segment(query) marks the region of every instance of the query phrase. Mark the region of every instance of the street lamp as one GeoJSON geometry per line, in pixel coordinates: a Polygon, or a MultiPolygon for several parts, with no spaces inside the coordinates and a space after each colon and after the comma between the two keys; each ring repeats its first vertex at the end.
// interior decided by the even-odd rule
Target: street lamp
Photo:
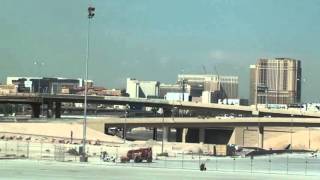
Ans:
{"type": "Polygon", "coordinates": [[[293,128],[292,130],[293,126],[293,118],[292,120],[293,116],[291,113],[291,117],[290,130],[290,153],[292,153],[292,148],[293,150],[292,146],[293,147],[292,143],[293,143],[292,135],[293,133],[293,128]]]}
{"type": "MultiPolygon", "coordinates": [[[[42,67],[44,67],[45,63],[41,61],[34,61],[34,65],[37,66],[38,66],[39,70],[38,75],[39,75],[38,84],[38,90],[37,90],[40,95],[41,91],[41,78],[43,78],[42,75],[42,67]]],[[[43,117],[43,99],[42,97],[41,106],[41,114],[43,117]]]]}
{"type": "Polygon", "coordinates": [[[182,73],[181,76],[182,76],[181,85],[182,96],[180,96],[181,98],[180,99],[183,103],[184,100],[185,86],[184,71],[182,68],[181,73],[182,73]]]}
{"type": "Polygon", "coordinates": [[[311,150],[311,146],[310,133],[310,127],[308,127],[308,144],[309,150],[311,150]]]}
{"type": "Polygon", "coordinates": [[[88,79],[88,63],[90,55],[90,31],[91,21],[93,18],[95,14],[95,7],[89,6],[88,9],[88,17],[87,42],[87,49],[85,63],[85,81],[84,86],[85,84],[84,101],[84,112],[83,131],[83,141],[82,152],[80,157],[80,161],[83,162],[87,162],[88,160],[88,158],[86,154],[86,135],[87,117],[87,101],[88,79]]]}
{"type": "Polygon", "coordinates": [[[126,127],[128,112],[129,106],[128,103],[125,107],[124,121],[123,134],[124,143],[126,143],[126,137],[127,127],[126,127]]]}
{"type": "Polygon", "coordinates": [[[34,61],[34,65],[38,67],[39,69],[38,70],[39,72],[38,73],[39,77],[38,82],[38,91],[37,89],[38,93],[40,93],[40,88],[41,90],[40,84],[41,76],[42,72],[41,74],[41,68],[46,64],[44,62],[40,61],[34,61]]]}
{"type": "Polygon", "coordinates": [[[164,128],[165,130],[164,123],[164,118],[165,114],[164,113],[164,108],[162,108],[162,136],[161,151],[162,156],[164,152],[164,128]]]}

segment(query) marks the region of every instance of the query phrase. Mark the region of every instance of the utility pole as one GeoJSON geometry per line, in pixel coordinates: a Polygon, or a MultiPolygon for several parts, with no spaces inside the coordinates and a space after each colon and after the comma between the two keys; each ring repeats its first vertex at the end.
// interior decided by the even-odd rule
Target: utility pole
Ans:
{"type": "Polygon", "coordinates": [[[88,157],[86,153],[86,135],[87,117],[87,103],[88,79],[88,63],[90,55],[90,31],[91,21],[93,18],[95,14],[95,7],[89,5],[88,10],[88,20],[87,39],[87,49],[85,63],[85,79],[84,84],[85,88],[84,97],[84,112],[83,131],[83,141],[82,152],[80,158],[80,162],[86,162],[88,161],[88,157]]]}

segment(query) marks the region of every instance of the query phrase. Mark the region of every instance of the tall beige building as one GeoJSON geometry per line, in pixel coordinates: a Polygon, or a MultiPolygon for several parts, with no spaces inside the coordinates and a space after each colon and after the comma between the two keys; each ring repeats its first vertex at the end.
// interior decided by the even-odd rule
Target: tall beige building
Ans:
{"type": "Polygon", "coordinates": [[[259,59],[255,65],[250,65],[250,103],[253,104],[271,104],[288,104],[299,103],[301,99],[301,64],[300,60],[298,60],[287,58],[277,58],[273,59],[259,59]]]}

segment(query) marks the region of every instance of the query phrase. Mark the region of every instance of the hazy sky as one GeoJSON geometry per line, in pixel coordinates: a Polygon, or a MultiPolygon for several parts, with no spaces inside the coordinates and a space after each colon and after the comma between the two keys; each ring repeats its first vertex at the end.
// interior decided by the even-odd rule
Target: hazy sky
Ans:
{"type": "MultiPolygon", "coordinates": [[[[320,12],[320,0],[164,0],[95,0],[96,13],[91,32],[91,54],[89,71],[89,77],[94,80],[96,84],[108,87],[124,87],[126,77],[133,77],[143,80],[157,80],[168,83],[176,81],[178,73],[204,73],[202,66],[206,66],[206,71],[213,72],[215,65],[220,74],[229,75],[235,75],[240,77],[240,93],[242,97],[248,97],[249,89],[249,65],[255,63],[259,57],[289,57],[302,60],[303,74],[303,100],[319,101],[319,95],[320,84],[318,78],[319,74],[320,12]]],[[[74,78],[83,77],[86,47],[87,21],[87,8],[88,0],[0,0],[0,68],[0,77],[3,82],[7,76],[49,76],[70,77],[74,78]],[[33,65],[35,60],[46,62],[43,67],[33,65]]]]}

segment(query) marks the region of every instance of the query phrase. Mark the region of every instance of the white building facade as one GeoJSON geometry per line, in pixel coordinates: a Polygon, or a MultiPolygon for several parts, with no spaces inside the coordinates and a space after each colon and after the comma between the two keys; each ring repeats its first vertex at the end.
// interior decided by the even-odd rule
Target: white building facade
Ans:
{"type": "Polygon", "coordinates": [[[131,98],[158,98],[159,96],[159,87],[160,83],[157,81],[140,81],[132,78],[128,78],[127,80],[127,84],[126,93],[130,95],[128,96],[131,98]]]}

